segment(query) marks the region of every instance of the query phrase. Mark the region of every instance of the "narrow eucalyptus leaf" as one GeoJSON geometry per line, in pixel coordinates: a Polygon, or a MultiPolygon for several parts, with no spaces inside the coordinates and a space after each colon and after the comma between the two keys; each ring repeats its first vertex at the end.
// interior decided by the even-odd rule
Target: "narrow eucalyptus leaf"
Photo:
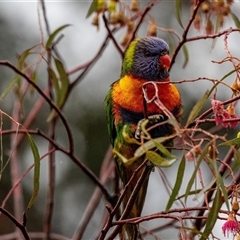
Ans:
{"type": "Polygon", "coordinates": [[[173,188],[172,193],[169,199],[166,207],[166,211],[168,211],[172,206],[178,194],[182,184],[184,175],[185,167],[185,163],[186,161],[184,156],[183,156],[179,166],[178,169],[176,180],[173,188]]]}
{"type": "Polygon", "coordinates": [[[33,191],[32,195],[27,207],[28,209],[32,206],[36,199],[39,191],[40,181],[40,157],[38,149],[31,135],[27,134],[31,149],[33,154],[34,160],[34,172],[33,191]]]}

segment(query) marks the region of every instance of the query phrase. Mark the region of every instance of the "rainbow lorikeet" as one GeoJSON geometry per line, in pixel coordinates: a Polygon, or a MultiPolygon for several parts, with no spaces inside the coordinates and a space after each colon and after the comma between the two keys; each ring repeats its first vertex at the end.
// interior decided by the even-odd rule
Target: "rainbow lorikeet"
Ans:
{"type": "MultiPolygon", "coordinates": [[[[160,106],[153,101],[146,102],[146,97],[143,93],[143,85],[150,83],[154,83],[157,89],[151,86],[148,87],[147,94],[151,98],[157,98],[164,106],[178,121],[182,113],[182,109],[181,98],[178,90],[170,81],[168,70],[170,66],[169,47],[165,41],[156,37],[147,37],[143,38],[138,38],[131,42],[125,53],[122,68],[121,78],[112,84],[105,100],[105,108],[107,116],[108,125],[108,129],[113,147],[115,152],[120,153],[115,155],[117,169],[124,186],[128,183],[133,173],[140,165],[145,160],[143,156],[127,165],[120,156],[129,159],[133,157],[135,152],[139,145],[131,141],[126,140],[126,133],[129,139],[134,139],[139,140],[141,133],[139,130],[139,125],[145,118],[149,119],[148,126],[152,126],[158,123],[165,122],[150,130],[149,133],[152,138],[167,136],[174,133],[174,126],[166,122],[170,116],[160,106]]],[[[127,218],[131,218],[140,216],[144,203],[147,190],[148,181],[151,169],[146,175],[143,183],[137,195],[130,212],[127,218]]],[[[131,224],[126,224],[123,228],[122,239],[137,239],[137,227],[131,224]]],[[[127,190],[123,200],[123,209],[127,204],[127,202],[141,174],[141,170],[131,182],[127,190]]]]}

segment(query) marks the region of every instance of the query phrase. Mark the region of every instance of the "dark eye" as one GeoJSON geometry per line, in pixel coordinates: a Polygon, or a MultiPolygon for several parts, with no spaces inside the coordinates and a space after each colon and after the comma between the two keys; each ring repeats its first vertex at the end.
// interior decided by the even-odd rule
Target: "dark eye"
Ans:
{"type": "Polygon", "coordinates": [[[149,50],[145,50],[144,53],[145,56],[147,57],[151,57],[152,55],[152,54],[149,50]]]}
{"type": "Polygon", "coordinates": [[[168,54],[168,51],[167,50],[163,50],[160,54],[160,56],[163,56],[168,54]]]}

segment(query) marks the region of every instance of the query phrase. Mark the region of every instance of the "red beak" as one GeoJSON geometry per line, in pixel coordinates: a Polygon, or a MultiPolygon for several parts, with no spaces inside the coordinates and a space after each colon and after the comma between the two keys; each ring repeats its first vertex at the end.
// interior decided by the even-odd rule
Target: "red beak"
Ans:
{"type": "Polygon", "coordinates": [[[170,66],[171,60],[169,56],[170,55],[165,54],[167,55],[161,56],[159,57],[159,61],[161,69],[162,68],[166,68],[168,70],[170,66]]]}

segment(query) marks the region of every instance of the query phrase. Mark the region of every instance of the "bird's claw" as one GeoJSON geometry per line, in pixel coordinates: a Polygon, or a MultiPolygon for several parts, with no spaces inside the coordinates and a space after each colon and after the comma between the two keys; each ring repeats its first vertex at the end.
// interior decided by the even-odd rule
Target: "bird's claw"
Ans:
{"type": "Polygon", "coordinates": [[[142,130],[141,132],[141,127],[142,123],[146,120],[144,119],[142,119],[138,122],[135,133],[135,137],[136,139],[140,139],[141,134],[142,130]]]}
{"type": "Polygon", "coordinates": [[[153,123],[156,122],[156,123],[164,120],[165,116],[164,118],[164,115],[160,114],[156,114],[154,115],[150,115],[148,118],[152,124],[153,123]]]}
{"type": "MultiPolygon", "coordinates": [[[[160,114],[157,114],[153,115],[148,116],[148,118],[147,118],[150,122],[151,123],[156,123],[160,122],[164,120],[164,115],[160,114]]],[[[135,133],[135,137],[136,139],[140,139],[141,134],[142,130],[141,131],[142,125],[142,123],[147,119],[143,118],[145,119],[142,119],[138,122],[135,133]]]]}

